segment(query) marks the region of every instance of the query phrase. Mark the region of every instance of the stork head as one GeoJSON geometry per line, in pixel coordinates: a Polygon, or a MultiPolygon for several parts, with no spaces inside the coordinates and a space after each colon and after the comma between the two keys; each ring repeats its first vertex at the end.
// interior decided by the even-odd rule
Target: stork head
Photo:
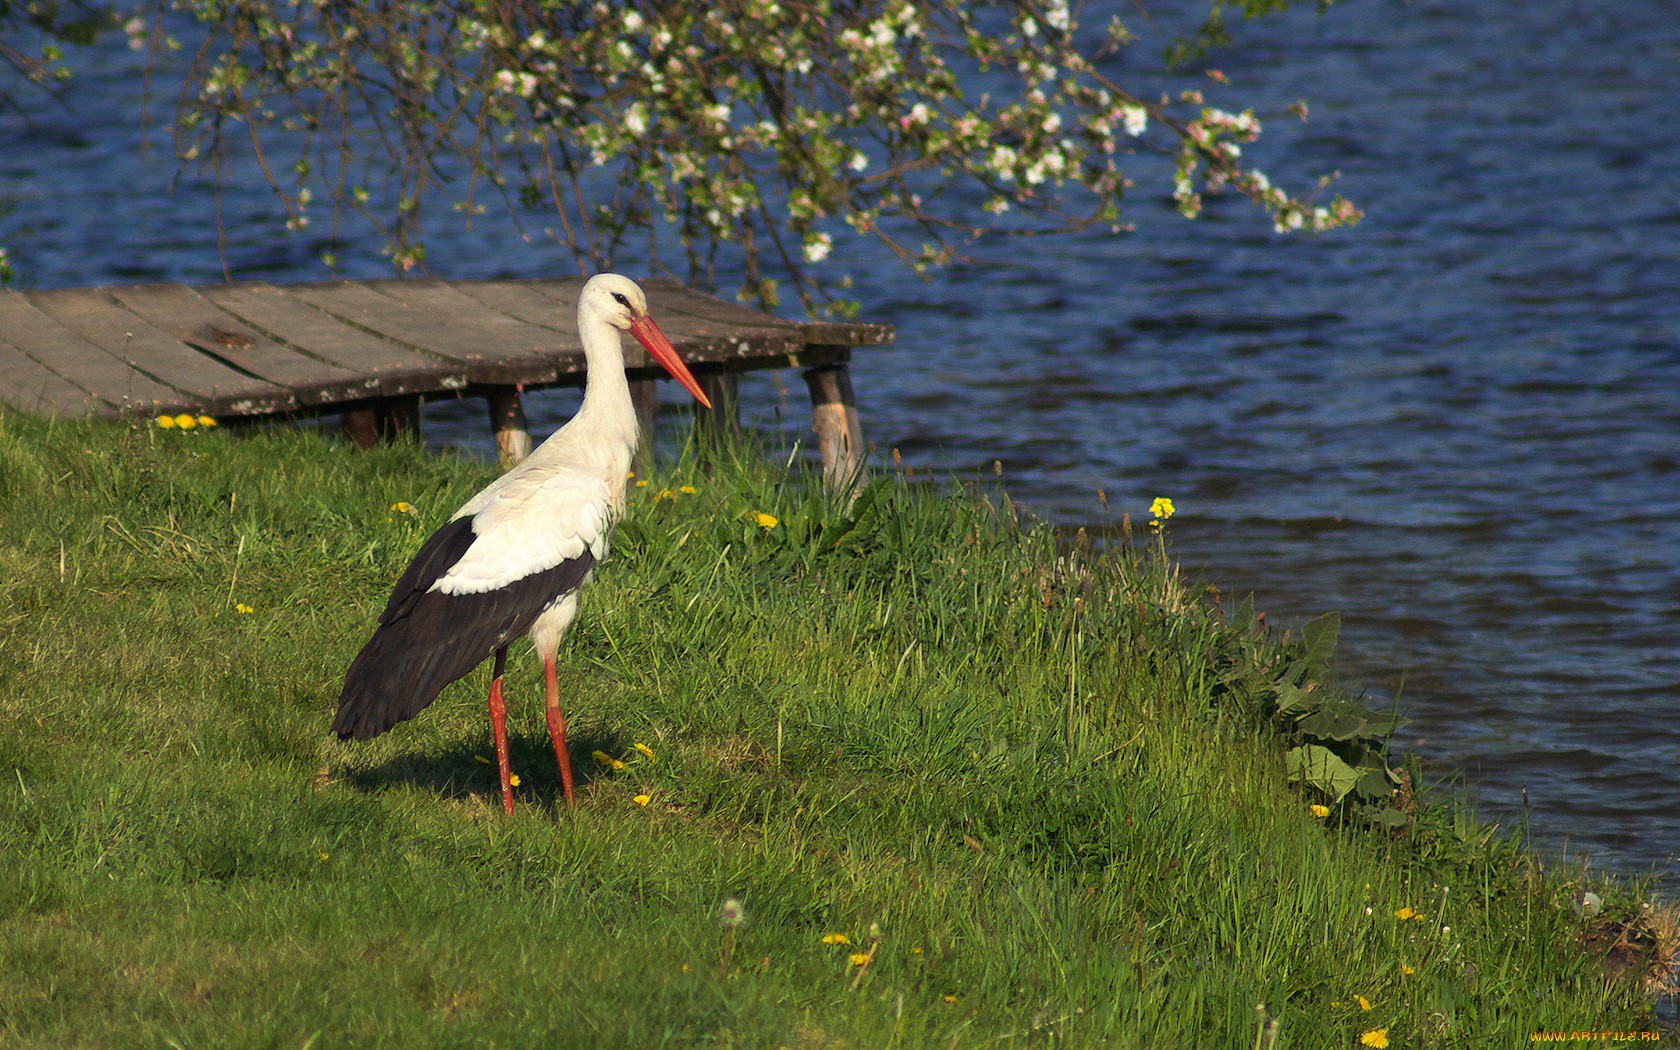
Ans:
{"type": "Polygon", "coordinates": [[[690,392],[701,405],[710,408],[711,403],[668,339],[649,316],[645,294],[633,280],[618,274],[602,273],[591,278],[585,285],[579,301],[580,315],[586,317],[593,314],[617,330],[629,332],[660,365],[690,392]]]}

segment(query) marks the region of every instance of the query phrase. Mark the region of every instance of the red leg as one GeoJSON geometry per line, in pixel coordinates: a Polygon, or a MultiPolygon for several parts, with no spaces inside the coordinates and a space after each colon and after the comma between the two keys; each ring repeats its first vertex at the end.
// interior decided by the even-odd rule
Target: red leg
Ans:
{"type": "Polygon", "coordinates": [[[555,748],[563,794],[568,808],[575,807],[573,782],[565,733],[565,722],[559,707],[556,658],[551,655],[544,659],[546,694],[546,705],[545,709],[548,727],[555,748]]]}
{"type": "Polygon", "coordinates": [[[496,651],[492,681],[490,685],[488,703],[490,711],[503,806],[506,813],[511,815],[514,809],[506,722],[507,708],[503,693],[503,672],[507,650],[503,648],[496,651]]]}

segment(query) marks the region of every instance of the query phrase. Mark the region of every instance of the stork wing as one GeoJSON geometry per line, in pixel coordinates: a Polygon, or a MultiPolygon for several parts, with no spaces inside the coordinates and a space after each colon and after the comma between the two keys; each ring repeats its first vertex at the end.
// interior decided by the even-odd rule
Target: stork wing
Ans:
{"type": "Polygon", "coordinates": [[[469,522],[472,537],[424,587],[450,596],[490,592],[590,553],[595,561],[604,557],[616,516],[614,496],[606,480],[577,468],[563,467],[507,476],[465,505],[443,531],[469,522]]]}

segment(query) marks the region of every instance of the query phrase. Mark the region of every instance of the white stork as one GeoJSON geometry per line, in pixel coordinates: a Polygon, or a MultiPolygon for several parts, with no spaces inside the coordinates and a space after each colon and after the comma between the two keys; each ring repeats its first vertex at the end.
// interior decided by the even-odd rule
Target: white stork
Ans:
{"type": "Polygon", "coordinates": [[[558,689],[555,653],[577,610],[578,590],[607,553],[612,529],[625,511],[625,479],[640,435],[626,377],[620,334],[626,330],[704,406],[711,403],[648,313],[645,296],[633,281],[617,274],[600,274],[587,281],[578,304],[579,328],[587,366],[586,394],[577,415],[519,464],[466,502],[423,546],[397,582],[375,632],[348,669],[332,729],[343,739],[367,740],[418,714],[447,686],[493,655],[495,663],[488,699],[504,810],[513,810],[502,678],[508,643],[526,632],[545,668],[547,720],[567,805],[575,802],[558,689]]]}

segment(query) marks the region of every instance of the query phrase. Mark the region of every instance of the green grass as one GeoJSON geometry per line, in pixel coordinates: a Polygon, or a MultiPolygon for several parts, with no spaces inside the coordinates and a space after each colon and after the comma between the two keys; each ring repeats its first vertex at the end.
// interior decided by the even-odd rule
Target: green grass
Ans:
{"type": "Polygon", "coordinates": [[[416,720],[367,745],[342,745],[327,734],[342,671],[368,635],[389,587],[423,538],[493,473],[486,465],[402,448],[359,454],[304,433],[184,433],[0,417],[0,1042],[8,1046],[254,1047],[556,1045],[1253,1047],[1262,1003],[1281,1047],[1347,1047],[1383,1027],[1392,1047],[1528,1045],[1531,1030],[1654,1029],[1636,981],[1607,982],[1570,899],[1590,882],[1612,916],[1637,917],[1645,887],[1550,870],[1463,810],[1426,803],[1400,834],[1314,818],[1284,775],[1284,739],[1268,727],[1263,676],[1291,653],[1279,638],[1233,629],[1145,552],[1060,550],[1049,531],[1017,523],[999,494],[878,482],[870,511],[850,524],[799,475],[743,463],[674,467],[642,488],[562,652],[561,681],[581,790],[575,816],[556,808],[557,777],[542,720],[540,671],[522,645],[508,676],[518,812],[499,812],[480,668],[416,720]],[[1239,652],[1254,681],[1220,681],[1239,652]],[[719,922],[729,899],[745,908],[738,929],[719,922]]]}

